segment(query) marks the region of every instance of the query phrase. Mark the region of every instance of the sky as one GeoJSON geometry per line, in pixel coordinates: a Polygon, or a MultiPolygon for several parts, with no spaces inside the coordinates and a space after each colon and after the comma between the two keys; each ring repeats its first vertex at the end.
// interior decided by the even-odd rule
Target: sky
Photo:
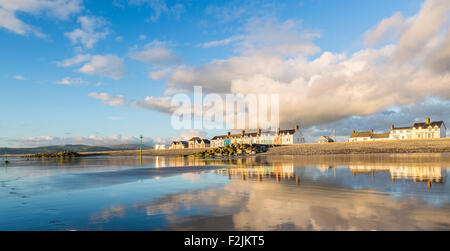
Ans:
{"type": "Polygon", "coordinates": [[[202,86],[203,92],[225,94],[276,93],[280,95],[280,127],[293,128],[299,124],[308,142],[315,141],[320,135],[330,135],[335,128],[338,140],[344,141],[353,130],[373,130],[386,133],[392,124],[406,127],[429,116],[433,120],[442,120],[449,126],[450,104],[450,6],[447,0],[341,0],[304,0],[288,1],[254,0],[250,1],[188,0],[184,1],[170,0],[0,0],[0,147],[23,147],[64,144],[112,145],[137,143],[139,135],[144,135],[144,143],[151,144],[195,136],[212,137],[225,130],[177,130],[171,127],[170,97],[177,93],[192,93],[194,86],[202,86]]]}

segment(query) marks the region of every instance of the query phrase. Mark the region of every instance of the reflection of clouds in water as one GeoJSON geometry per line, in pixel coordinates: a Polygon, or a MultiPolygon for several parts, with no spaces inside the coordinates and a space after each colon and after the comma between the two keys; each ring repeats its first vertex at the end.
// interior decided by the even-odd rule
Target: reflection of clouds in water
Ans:
{"type": "Polygon", "coordinates": [[[197,229],[197,217],[178,214],[182,208],[187,209],[195,207],[209,209],[208,216],[200,217],[202,222],[202,230],[218,228],[214,219],[219,218],[223,220],[223,216],[232,215],[227,225],[231,228],[222,230],[277,230],[284,229],[307,230],[370,230],[374,229],[385,230],[446,229],[450,228],[450,211],[445,208],[435,208],[429,207],[415,200],[397,199],[364,191],[355,192],[350,190],[334,188],[330,189],[297,187],[294,193],[291,187],[269,183],[262,183],[234,180],[222,190],[213,189],[196,193],[170,195],[159,201],[145,207],[146,209],[154,212],[157,207],[160,214],[165,214],[171,229],[197,229]]]}
{"type": "Polygon", "coordinates": [[[182,179],[185,180],[193,182],[201,179],[202,177],[205,173],[204,170],[203,172],[195,173],[186,173],[181,175],[182,179]]]}
{"type": "Polygon", "coordinates": [[[101,213],[99,213],[95,214],[90,217],[90,221],[93,223],[97,223],[106,222],[112,219],[113,218],[121,218],[125,216],[125,214],[126,210],[124,206],[119,206],[112,206],[108,209],[103,210],[101,213]]]}

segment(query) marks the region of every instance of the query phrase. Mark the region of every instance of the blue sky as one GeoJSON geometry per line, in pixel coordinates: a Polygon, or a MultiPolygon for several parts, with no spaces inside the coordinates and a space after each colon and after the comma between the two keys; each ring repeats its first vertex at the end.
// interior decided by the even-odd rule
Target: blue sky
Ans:
{"type": "MultiPolygon", "coordinates": [[[[302,104],[315,92],[324,93],[324,89],[308,90],[308,95],[300,95],[292,102],[300,111],[281,108],[281,125],[292,128],[297,120],[311,140],[337,127],[337,133],[343,137],[353,129],[369,129],[384,130],[392,121],[409,124],[427,115],[448,122],[448,89],[445,85],[448,75],[448,68],[440,63],[424,59],[439,49],[447,50],[448,8],[439,7],[446,1],[395,0],[362,1],[358,0],[334,1],[330,0],[290,1],[212,1],[126,0],[104,1],[72,0],[26,0],[22,1],[0,0],[0,110],[2,114],[0,122],[0,146],[15,147],[67,143],[110,144],[135,142],[138,135],[143,134],[148,143],[167,140],[172,137],[198,135],[212,137],[216,131],[182,131],[171,129],[169,116],[162,98],[170,96],[171,89],[192,91],[192,86],[200,83],[210,92],[237,89],[255,84],[251,80],[262,78],[268,89],[276,86],[272,80],[281,81],[285,90],[280,91],[281,97],[295,88],[302,89],[299,79],[311,82],[312,78],[337,67],[359,64],[372,64],[376,67],[403,56],[411,64],[436,66],[436,71],[431,70],[411,78],[404,66],[382,65],[394,71],[385,81],[402,82],[414,91],[403,93],[408,87],[377,87],[378,82],[361,75],[353,76],[357,83],[349,81],[346,86],[330,85],[325,89],[336,88],[336,94],[315,98],[343,102],[349,110],[333,112],[326,106],[311,114],[302,111],[302,104]],[[412,50],[403,50],[407,36],[425,30],[414,25],[424,19],[438,16],[442,19],[433,20],[436,31],[429,36],[436,42],[424,41],[437,48],[420,48],[420,63],[415,62],[412,50]],[[355,97],[350,104],[341,89],[366,89],[374,86],[373,92],[379,99],[363,103],[355,97]],[[274,68],[269,64],[243,72],[239,62],[266,64],[278,61],[291,65],[306,63],[306,70],[274,68]],[[430,93],[416,88],[425,77],[432,80],[430,93]],[[372,53],[376,59],[360,59],[361,53],[372,53]],[[226,77],[221,78],[221,68],[226,68],[226,77]],[[323,62],[312,63],[321,58],[327,62],[321,70],[323,62]],[[146,97],[154,97],[151,101],[144,102],[146,97]],[[432,13],[444,9],[444,13],[432,13]]],[[[378,68],[372,72],[379,74],[382,70],[378,68]]],[[[329,106],[336,107],[331,101],[329,106]]]]}

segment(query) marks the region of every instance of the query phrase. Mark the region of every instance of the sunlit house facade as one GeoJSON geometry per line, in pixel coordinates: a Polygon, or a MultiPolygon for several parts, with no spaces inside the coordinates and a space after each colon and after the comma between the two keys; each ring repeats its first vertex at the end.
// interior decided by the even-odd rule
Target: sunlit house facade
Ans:
{"type": "Polygon", "coordinates": [[[392,124],[389,133],[375,134],[373,130],[366,132],[360,132],[352,131],[352,134],[350,135],[349,142],[373,141],[386,140],[398,140],[419,139],[423,139],[446,138],[446,127],[443,121],[435,121],[431,122],[430,118],[426,118],[426,121],[417,123],[410,127],[396,127],[392,124]]]}
{"type": "Polygon", "coordinates": [[[254,144],[277,145],[282,145],[295,144],[306,143],[302,133],[299,128],[299,126],[295,126],[297,127],[293,129],[270,131],[263,131],[259,129],[255,132],[245,132],[243,129],[240,134],[232,134],[229,132],[225,135],[216,136],[211,139],[211,147],[221,147],[236,143],[239,144],[254,144]]]}

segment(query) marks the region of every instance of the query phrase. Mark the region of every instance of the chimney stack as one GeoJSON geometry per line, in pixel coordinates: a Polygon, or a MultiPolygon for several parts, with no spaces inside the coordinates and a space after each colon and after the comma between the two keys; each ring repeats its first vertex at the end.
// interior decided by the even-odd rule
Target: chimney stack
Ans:
{"type": "Polygon", "coordinates": [[[299,129],[299,125],[296,125],[295,127],[295,131],[298,131],[299,129]]]}
{"type": "Polygon", "coordinates": [[[395,127],[393,123],[391,126],[391,130],[394,130],[395,127]]]}
{"type": "Polygon", "coordinates": [[[430,124],[430,118],[428,116],[426,119],[426,124],[430,124]]]}
{"type": "Polygon", "coordinates": [[[373,129],[371,129],[370,133],[372,136],[373,132],[373,129]]]}
{"type": "Polygon", "coordinates": [[[245,130],[242,130],[241,133],[243,137],[245,134],[245,130]]]}
{"type": "Polygon", "coordinates": [[[261,129],[258,129],[257,131],[257,135],[261,135],[261,129]]]}
{"type": "Polygon", "coordinates": [[[231,132],[227,132],[227,136],[230,137],[231,136],[231,132]]]}

